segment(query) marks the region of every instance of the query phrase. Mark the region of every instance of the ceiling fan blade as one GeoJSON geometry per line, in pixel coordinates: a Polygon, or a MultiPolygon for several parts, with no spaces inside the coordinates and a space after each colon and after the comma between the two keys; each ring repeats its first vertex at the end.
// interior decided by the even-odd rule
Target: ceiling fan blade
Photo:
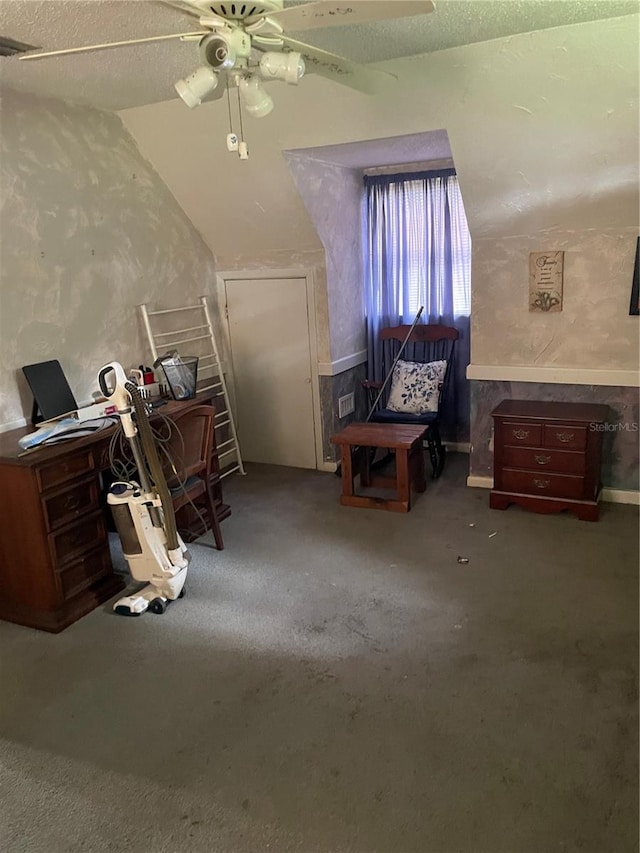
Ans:
{"type": "Polygon", "coordinates": [[[358,90],[367,94],[374,94],[383,90],[387,84],[397,79],[394,75],[353,62],[345,58],[295,40],[285,35],[280,36],[287,47],[301,53],[306,65],[307,72],[318,74],[341,84],[358,90]]]}
{"type": "Polygon", "coordinates": [[[175,9],[195,18],[199,18],[207,13],[207,7],[203,8],[199,6],[194,2],[188,2],[188,0],[161,0],[157,0],[158,3],[163,6],[175,9]]]}
{"type": "Polygon", "coordinates": [[[96,51],[125,46],[174,39],[187,39],[196,36],[205,36],[210,31],[205,31],[197,32],[191,31],[184,33],[179,33],[154,37],[149,37],[123,41],[113,42],[59,50],[33,53],[32,52],[19,55],[18,59],[23,61],[30,60],[36,60],[54,56],[96,51]]]}
{"type": "Polygon", "coordinates": [[[359,0],[350,4],[346,3],[338,3],[333,0],[317,0],[319,1],[285,8],[268,14],[268,18],[277,22],[289,32],[336,26],[356,25],[390,19],[395,19],[430,13],[434,10],[434,4],[429,0],[393,0],[393,2],[380,2],[380,0],[359,0]]]}

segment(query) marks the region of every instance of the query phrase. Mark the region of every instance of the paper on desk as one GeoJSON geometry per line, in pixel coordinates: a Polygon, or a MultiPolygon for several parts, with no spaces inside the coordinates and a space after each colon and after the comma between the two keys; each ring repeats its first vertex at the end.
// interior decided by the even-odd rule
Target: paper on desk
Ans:
{"type": "Polygon", "coordinates": [[[54,423],[50,423],[19,439],[19,444],[22,449],[30,449],[37,446],[48,445],[94,433],[111,425],[116,421],[117,417],[110,416],[81,422],[74,418],[64,418],[54,423]]]}

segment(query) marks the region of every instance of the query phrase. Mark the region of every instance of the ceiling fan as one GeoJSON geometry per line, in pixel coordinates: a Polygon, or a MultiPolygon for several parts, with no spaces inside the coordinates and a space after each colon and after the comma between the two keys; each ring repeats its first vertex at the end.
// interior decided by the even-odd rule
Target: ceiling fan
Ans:
{"type": "MultiPolygon", "coordinates": [[[[199,65],[193,73],[175,83],[176,92],[190,108],[218,98],[232,86],[237,88],[239,101],[247,114],[257,117],[266,116],[273,108],[273,102],[261,81],[280,80],[295,86],[306,72],[317,74],[370,95],[377,91],[394,76],[291,38],[287,33],[337,26],[349,26],[425,14],[433,11],[435,5],[429,0],[358,0],[341,3],[330,0],[322,0],[285,7],[283,0],[225,0],[221,3],[202,0],[159,0],[164,5],[179,10],[198,22],[198,29],[186,32],[50,51],[27,52],[19,55],[19,60],[26,61],[174,39],[197,42],[199,65]]],[[[243,160],[247,157],[246,145],[231,132],[226,139],[229,150],[237,151],[243,160]]]]}

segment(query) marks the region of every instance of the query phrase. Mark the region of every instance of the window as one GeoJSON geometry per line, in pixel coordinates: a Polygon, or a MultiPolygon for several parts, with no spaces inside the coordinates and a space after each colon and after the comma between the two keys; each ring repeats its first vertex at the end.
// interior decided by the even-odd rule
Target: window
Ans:
{"type": "Polygon", "coordinates": [[[421,305],[425,307],[425,317],[433,322],[437,319],[470,316],[470,300],[471,241],[457,178],[454,169],[414,174],[366,176],[367,259],[369,292],[368,309],[395,322],[409,319],[421,305]]]}
{"type": "Polygon", "coordinates": [[[450,439],[469,441],[469,393],[466,369],[470,359],[470,309],[471,241],[457,177],[454,168],[428,172],[364,176],[364,224],[365,304],[369,379],[375,381],[385,380],[380,331],[386,327],[412,323],[420,307],[425,308],[419,322],[454,326],[459,333],[443,419],[448,426],[450,439]]]}

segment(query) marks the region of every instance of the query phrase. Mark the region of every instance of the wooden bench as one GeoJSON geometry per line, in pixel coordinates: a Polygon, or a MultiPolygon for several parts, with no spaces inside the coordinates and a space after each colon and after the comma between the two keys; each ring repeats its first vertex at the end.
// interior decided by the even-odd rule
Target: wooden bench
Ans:
{"type": "Polygon", "coordinates": [[[376,508],[400,512],[409,512],[411,507],[411,487],[417,492],[424,492],[426,488],[424,465],[423,438],[427,426],[417,425],[373,423],[352,423],[339,433],[331,437],[331,442],[341,447],[341,465],[342,487],[341,504],[346,506],[376,508]],[[371,469],[371,448],[385,448],[395,451],[395,477],[373,475],[371,469]],[[396,498],[385,498],[355,493],[354,479],[359,475],[361,487],[394,489],[396,498]]]}

